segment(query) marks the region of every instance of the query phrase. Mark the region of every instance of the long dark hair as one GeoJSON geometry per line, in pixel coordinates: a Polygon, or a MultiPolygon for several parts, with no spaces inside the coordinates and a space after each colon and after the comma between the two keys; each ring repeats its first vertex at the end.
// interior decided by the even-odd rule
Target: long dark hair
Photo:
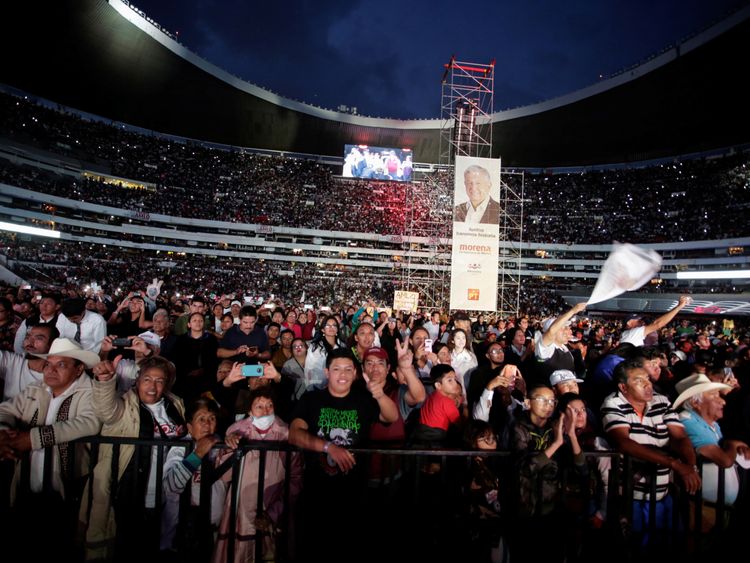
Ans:
{"type": "Polygon", "coordinates": [[[322,320],[319,325],[318,329],[311,343],[310,348],[314,350],[318,350],[321,348],[325,349],[326,355],[330,353],[335,348],[326,340],[324,333],[324,328],[328,321],[332,320],[336,323],[337,329],[336,339],[337,347],[343,347],[344,345],[339,336],[341,328],[337,318],[333,315],[326,315],[322,320]]]}

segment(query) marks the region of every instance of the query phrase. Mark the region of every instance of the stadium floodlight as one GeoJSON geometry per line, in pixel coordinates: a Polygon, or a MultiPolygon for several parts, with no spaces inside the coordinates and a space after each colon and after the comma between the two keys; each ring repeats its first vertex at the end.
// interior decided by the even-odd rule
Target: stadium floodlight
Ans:
{"type": "Polygon", "coordinates": [[[0,231],[14,232],[59,239],[61,235],[59,231],[49,229],[45,229],[12,223],[2,222],[0,220],[0,231]]]}
{"type": "Polygon", "coordinates": [[[750,270],[725,270],[721,271],[700,271],[678,272],[676,274],[676,279],[696,280],[719,279],[727,279],[750,278],[750,270]]]}

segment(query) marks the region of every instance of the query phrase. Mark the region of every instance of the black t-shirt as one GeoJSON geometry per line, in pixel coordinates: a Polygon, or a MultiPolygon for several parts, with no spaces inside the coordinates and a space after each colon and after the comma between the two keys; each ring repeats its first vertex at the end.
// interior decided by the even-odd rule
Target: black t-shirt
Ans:
{"type": "MultiPolygon", "coordinates": [[[[368,391],[354,385],[346,397],[334,397],[329,393],[327,388],[308,392],[302,396],[292,416],[293,420],[297,418],[304,420],[308,425],[308,432],[342,447],[361,447],[367,441],[371,425],[379,419],[380,410],[377,402],[368,391]]],[[[339,474],[337,467],[328,458],[327,454],[315,453],[309,456],[307,467],[315,473],[333,476],[339,474]]]]}

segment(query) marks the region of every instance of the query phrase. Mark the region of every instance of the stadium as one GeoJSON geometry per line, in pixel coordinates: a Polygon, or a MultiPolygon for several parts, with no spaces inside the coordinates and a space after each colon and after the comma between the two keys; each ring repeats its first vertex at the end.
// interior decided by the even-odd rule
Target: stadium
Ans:
{"type": "MultiPolygon", "coordinates": [[[[370,307],[369,315],[395,316],[394,291],[417,292],[419,315],[438,309],[452,328],[451,309],[467,311],[475,323],[481,309],[449,306],[455,156],[459,151],[457,105],[434,119],[406,120],[348,114],[280,96],[233,75],[193,53],[136,6],[117,0],[87,0],[38,6],[14,1],[6,7],[0,37],[4,54],[0,79],[0,270],[10,294],[53,288],[67,297],[107,294],[102,312],[108,320],[125,296],[158,280],[170,314],[195,294],[213,304],[229,294],[253,305],[326,312],[370,307]],[[411,176],[407,183],[394,176],[346,177],[346,147],[408,147],[411,176]]],[[[662,268],[644,285],[588,308],[591,320],[610,329],[629,313],[655,319],[676,308],[681,294],[692,295],[681,316],[702,327],[722,322],[729,331],[718,349],[747,328],[750,231],[746,218],[750,205],[750,121],[743,72],[750,50],[750,7],[746,6],[696,34],[607,79],[564,96],[516,109],[482,112],[478,156],[502,160],[500,197],[503,211],[498,235],[497,306],[483,310],[493,324],[529,317],[541,329],[544,320],[587,300],[616,241],[659,253],[662,268]]],[[[468,337],[489,334],[472,326],[468,337]]],[[[427,526],[422,532],[440,536],[440,529],[427,526]]]]}

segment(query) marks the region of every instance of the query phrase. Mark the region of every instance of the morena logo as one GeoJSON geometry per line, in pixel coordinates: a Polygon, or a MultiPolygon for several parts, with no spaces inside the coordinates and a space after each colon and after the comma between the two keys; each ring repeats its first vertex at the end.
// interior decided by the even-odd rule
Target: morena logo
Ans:
{"type": "Polygon", "coordinates": [[[464,252],[476,253],[483,254],[489,254],[492,252],[492,248],[486,245],[466,244],[459,244],[459,251],[464,252]]]}

